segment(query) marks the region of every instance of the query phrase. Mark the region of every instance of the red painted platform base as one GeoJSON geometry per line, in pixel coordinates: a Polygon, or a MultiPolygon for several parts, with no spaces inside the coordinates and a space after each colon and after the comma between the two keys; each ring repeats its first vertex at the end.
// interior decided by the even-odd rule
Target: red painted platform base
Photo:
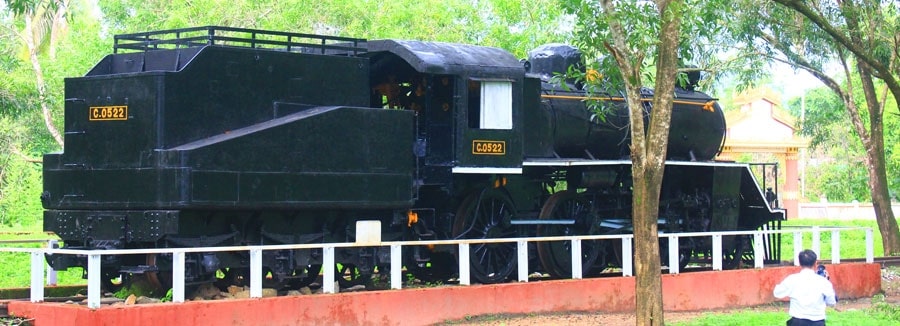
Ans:
{"type": "MultiPolygon", "coordinates": [[[[93,310],[78,305],[50,303],[9,302],[9,312],[17,316],[33,318],[36,326],[51,325],[348,325],[421,325],[481,314],[582,311],[627,312],[634,309],[634,277],[616,277],[595,279],[549,281],[492,285],[452,286],[433,288],[413,289],[221,301],[211,301],[106,307],[93,310]]],[[[759,270],[741,270],[714,272],[698,272],[675,275],[663,275],[663,293],[665,309],[669,311],[686,311],[758,305],[773,302],[772,289],[785,276],[797,271],[800,267],[778,267],[759,270]]],[[[859,298],[873,296],[881,291],[880,267],[876,264],[842,264],[827,266],[839,298],[859,298]]]]}

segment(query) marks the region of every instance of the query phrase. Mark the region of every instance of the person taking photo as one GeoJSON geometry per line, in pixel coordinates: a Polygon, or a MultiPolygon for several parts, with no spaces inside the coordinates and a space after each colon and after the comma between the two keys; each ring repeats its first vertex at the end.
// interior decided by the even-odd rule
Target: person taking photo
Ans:
{"type": "Polygon", "coordinates": [[[775,297],[780,299],[790,297],[789,319],[786,324],[790,326],[821,326],[825,325],[826,313],[826,306],[836,306],[836,298],[834,289],[824,268],[820,268],[821,272],[817,273],[814,269],[817,258],[816,252],[807,249],[799,253],[798,258],[801,270],[786,277],[782,282],[775,286],[773,293],[775,297]]]}

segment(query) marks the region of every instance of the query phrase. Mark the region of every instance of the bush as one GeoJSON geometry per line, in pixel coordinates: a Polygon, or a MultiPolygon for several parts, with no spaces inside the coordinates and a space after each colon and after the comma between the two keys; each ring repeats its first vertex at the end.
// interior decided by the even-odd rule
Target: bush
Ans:
{"type": "Polygon", "coordinates": [[[39,197],[42,190],[42,177],[40,165],[28,162],[11,154],[12,157],[7,157],[6,164],[0,167],[0,225],[7,227],[16,227],[16,229],[36,230],[41,228],[42,207],[39,197]]]}

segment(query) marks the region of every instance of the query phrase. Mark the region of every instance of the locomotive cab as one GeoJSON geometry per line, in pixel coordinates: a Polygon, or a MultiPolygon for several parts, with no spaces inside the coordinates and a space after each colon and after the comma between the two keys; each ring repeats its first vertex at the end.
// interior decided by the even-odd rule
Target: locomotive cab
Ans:
{"type": "Polygon", "coordinates": [[[372,107],[412,110],[417,113],[417,138],[416,151],[419,158],[420,180],[423,185],[450,184],[454,174],[518,174],[522,173],[523,133],[521,108],[523,100],[524,69],[519,61],[509,53],[500,49],[468,45],[415,41],[382,40],[368,42],[371,69],[372,107]]]}

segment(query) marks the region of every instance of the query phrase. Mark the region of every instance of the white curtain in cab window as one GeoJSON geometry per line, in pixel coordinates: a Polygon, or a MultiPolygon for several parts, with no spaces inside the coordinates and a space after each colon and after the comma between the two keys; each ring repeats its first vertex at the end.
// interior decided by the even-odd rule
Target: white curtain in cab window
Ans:
{"type": "Polygon", "coordinates": [[[507,81],[483,81],[481,89],[481,116],[480,125],[481,129],[512,129],[512,93],[511,82],[507,81]]]}

